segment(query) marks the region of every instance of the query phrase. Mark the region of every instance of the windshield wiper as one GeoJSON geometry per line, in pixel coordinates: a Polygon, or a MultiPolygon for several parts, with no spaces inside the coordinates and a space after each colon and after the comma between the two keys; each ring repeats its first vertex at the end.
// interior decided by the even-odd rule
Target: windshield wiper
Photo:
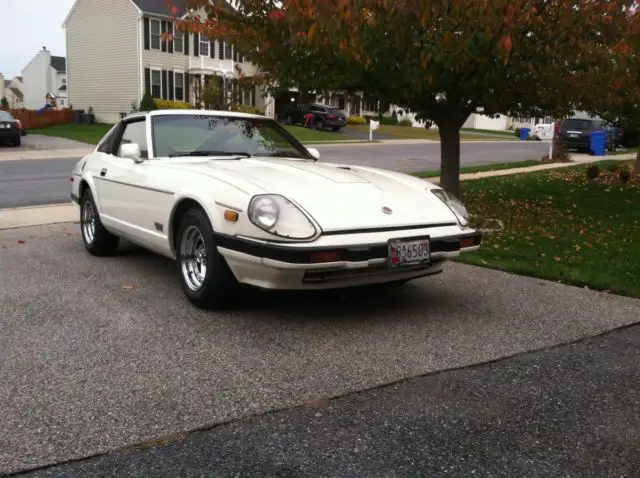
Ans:
{"type": "Polygon", "coordinates": [[[253,155],[245,152],[216,151],[210,150],[194,150],[192,151],[188,151],[171,153],[168,157],[174,157],[197,156],[240,156],[249,158],[253,155]]]}
{"type": "Polygon", "coordinates": [[[290,154],[282,152],[265,152],[263,153],[256,153],[252,156],[257,157],[288,157],[293,158],[306,159],[305,158],[299,155],[290,154]]]}

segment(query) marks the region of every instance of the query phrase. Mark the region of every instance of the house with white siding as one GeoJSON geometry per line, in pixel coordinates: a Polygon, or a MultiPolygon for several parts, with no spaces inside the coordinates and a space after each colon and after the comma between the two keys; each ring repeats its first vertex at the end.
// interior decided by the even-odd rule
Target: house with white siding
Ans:
{"type": "Polygon", "coordinates": [[[37,110],[43,108],[48,101],[48,98],[55,98],[57,107],[62,108],[67,106],[66,100],[67,98],[66,83],[67,79],[66,68],[66,61],[65,57],[52,55],[50,51],[44,45],[42,50],[36,54],[22,70],[22,82],[23,106],[28,109],[37,110]]]}
{"type": "MultiPolygon", "coordinates": [[[[98,122],[113,123],[137,108],[145,91],[149,91],[154,98],[187,102],[196,105],[199,88],[208,81],[218,81],[222,86],[235,85],[241,76],[254,76],[257,68],[246,55],[236,49],[233,44],[222,39],[209,39],[199,33],[179,32],[171,18],[171,12],[166,0],[76,0],[63,24],[66,34],[68,102],[75,109],[87,110],[91,107],[98,122]]],[[[242,104],[265,107],[265,101],[259,89],[253,86],[240,94],[242,104]]],[[[187,14],[183,0],[173,0],[178,9],[177,18],[184,18],[187,14]]]]}
{"type": "Polygon", "coordinates": [[[0,72],[0,99],[5,98],[10,109],[19,109],[24,107],[23,81],[23,77],[17,76],[10,80],[5,79],[4,75],[0,72]]]}

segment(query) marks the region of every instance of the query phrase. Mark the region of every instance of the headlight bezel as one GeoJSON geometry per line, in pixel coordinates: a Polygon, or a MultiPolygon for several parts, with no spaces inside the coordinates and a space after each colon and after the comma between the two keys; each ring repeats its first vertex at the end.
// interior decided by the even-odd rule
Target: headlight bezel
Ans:
{"type": "Polygon", "coordinates": [[[464,203],[459,199],[447,193],[447,191],[441,188],[430,189],[430,192],[446,205],[456,218],[461,226],[465,228],[469,226],[470,219],[470,215],[464,203]]]}
{"type": "Polygon", "coordinates": [[[315,240],[321,233],[321,229],[319,225],[307,211],[294,201],[287,197],[276,193],[261,193],[253,196],[249,202],[247,209],[247,215],[249,222],[260,230],[280,239],[290,241],[306,242],[315,240]],[[282,217],[282,205],[278,201],[284,202],[284,205],[291,208],[300,218],[306,220],[305,226],[309,226],[311,233],[308,235],[292,235],[295,233],[290,233],[279,231],[277,227],[282,217]],[[270,226],[262,225],[256,219],[254,209],[258,202],[265,199],[273,202],[277,209],[277,217],[274,223],[270,226]]]}

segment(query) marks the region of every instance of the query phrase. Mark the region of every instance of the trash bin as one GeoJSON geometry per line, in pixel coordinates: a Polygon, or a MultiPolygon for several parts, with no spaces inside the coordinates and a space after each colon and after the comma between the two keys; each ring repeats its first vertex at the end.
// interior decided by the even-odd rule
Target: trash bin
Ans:
{"type": "Polygon", "coordinates": [[[82,109],[78,109],[80,110],[74,110],[74,122],[78,124],[82,124],[84,115],[84,110],[82,109]]]}
{"type": "Polygon", "coordinates": [[[530,130],[529,128],[521,128],[520,131],[520,140],[525,141],[528,139],[530,130]]]}
{"type": "Polygon", "coordinates": [[[606,147],[607,131],[593,131],[590,136],[590,148],[592,152],[595,156],[605,156],[606,152],[606,147]]]}

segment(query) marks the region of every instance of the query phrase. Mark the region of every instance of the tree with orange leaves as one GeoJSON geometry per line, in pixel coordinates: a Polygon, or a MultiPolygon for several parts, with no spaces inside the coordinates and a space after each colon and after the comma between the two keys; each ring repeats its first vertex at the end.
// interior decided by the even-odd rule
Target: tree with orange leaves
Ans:
{"type": "Polygon", "coordinates": [[[613,48],[625,43],[633,0],[251,0],[240,0],[238,8],[230,8],[225,0],[184,0],[187,7],[206,11],[205,17],[192,16],[179,23],[179,28],[203,31],[211,37],[226,37],[250,55],[263,73],[263,78],[269,85],[296,86],[303,90],[360,89],[381,99],[417,113],[419,119],[438,125],[441,141],[441,185],[459,197],[460,129],[470,114],[480,110],[487,115],[502,114],[514,116],[563,116],[584,101],[584,92],[577,91],[576,85],[605,85],[613,48]]]}

